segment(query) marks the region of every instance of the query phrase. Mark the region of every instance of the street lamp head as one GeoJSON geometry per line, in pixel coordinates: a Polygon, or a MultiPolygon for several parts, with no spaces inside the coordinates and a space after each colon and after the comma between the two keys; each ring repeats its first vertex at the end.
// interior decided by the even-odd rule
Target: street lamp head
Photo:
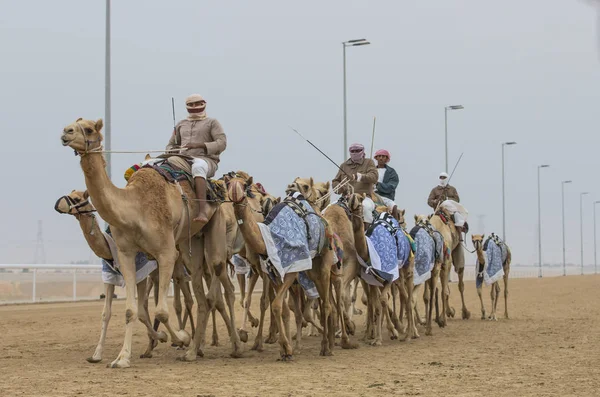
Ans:
{"type": "Polygon", "coordinates": [[[360,42],[352,44],[350,45],[353,46],[359,46],[372,44],[368,41],[363,41],[365,42],[360,42]]]}
{"type": "Polygon", "coordinates": [[[600,202],[600,201],[595,201],[594,204],[599,204],[600,202]]]}
{"type": "Polygon", "coordinates": [[[445,107],[450,110],[459,110],[464,109],[464,106],[462,105],[453,105],[445,107]]]}
{"type": "Polygon", "coordinates": [[[511,141],[509,142],[504,142],[503,144],[508,146],[509,145],[516,145],[517,143],[518,142],[511,141]]]}
{"type": "Polygon", "coordinates": [[[579,194],[581,195],[581,196],[589,194],[589,192],[583,192],[579,194]]]}
{"type": "Polygon", "coordinates": [[[547,164],[546,164],[542,165],[539,165],[538,168],[547,168],[551,166],[547,164]]]}
{"type": "Polygon", "coordinates": [[[572,183],[572,180],[565,180],[567,181],[562,181],[563,184],[568,184],[572,183]]]}
{"type": "Polygon", "coordinates": [[[351,40],[344,42],[344,44],[349,43],[354,43],[363,42],[367,40],[363,38],[361,39],[357,39],[351,40]]]}

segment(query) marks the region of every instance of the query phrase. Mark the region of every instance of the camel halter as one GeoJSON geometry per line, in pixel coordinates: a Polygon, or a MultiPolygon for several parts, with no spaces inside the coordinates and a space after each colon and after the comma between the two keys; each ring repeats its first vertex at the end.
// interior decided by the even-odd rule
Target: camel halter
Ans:
{"type": "Polygon", "coordinates": [[[79,209],[89,204],[91,205],[89,198],[77,203],[70,197],[70,196],[66,195],[59,198],[56,203],[54,209],[58,212],[64,214],[77,215],[81,215],[93,213],[98,211],[92,205],[92,209],[88,210],[81,210],[79,209]],[[59,209],[59,202],[64,199],[67,203],[69,207],[68,212],[64,212],[59,209]],[[72,209],[76,211],[76,213],[71,213],[72,209]]]}
{"type": "Polygon", "coordinates": [[[99,138],[95,140],[91,140],[85,139],[86,135],[85,129],[83,127],[79,122],[76,122],[80,129],[83,136],[85,140],[85,150],[82,154],[76,150],[74,150],[75,154],[75,156],[79,155],[83,157],[85,155],[89,153],[102,153],[102,145],[97,148],[90,150],[89,151],[89,147],[90,143],[96,143],[101,142],[101,138],[99,136],[99,138]]]}

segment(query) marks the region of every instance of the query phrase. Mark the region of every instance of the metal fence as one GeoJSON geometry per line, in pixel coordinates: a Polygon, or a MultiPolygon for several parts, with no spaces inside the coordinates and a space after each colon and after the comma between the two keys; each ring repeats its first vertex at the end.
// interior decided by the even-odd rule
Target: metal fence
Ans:
{"type": "MultiPolygon", "coordinates": [[[[0,264],[0,304],[51,302],[97,300],[104,291],[101,275],[101,265],[47,264],[40,265],[26,264],[0,264]]],[[[533,266],[512,266],[510,273],[510,278],[533,278],[538,277],[538,268],[533,266]]],[[[563,275],[563,267],[543,267],[543,277],[557,277],[563,275]]],[[[476,274],[474,266],[467,265],[465,272],[465,280],[470,281],[475,279],[476,274]]],[[[569,276],[581,274],[581,267],[569,265],[566,269],[569,276]]],[[[125,288],[115,287],[115,293],[118,298],[125,297],[125,288]]],[[[594,266],[586,266],[583,270],[584,274],[595,274],[594,266]]],[[[452,271],[451,281],[455,283],[459,277],[452,271]]],[[[237,292],[239,291],[236,280],[233,280],[237,292]]],[[[172,285],[168,293],[172,296],[172,285]]]]}

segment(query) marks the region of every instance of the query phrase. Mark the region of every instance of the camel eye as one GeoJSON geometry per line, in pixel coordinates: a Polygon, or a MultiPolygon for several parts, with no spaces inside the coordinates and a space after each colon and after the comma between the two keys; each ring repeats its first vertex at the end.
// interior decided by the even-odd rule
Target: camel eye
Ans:
{"type": "Polygon", "coordinates": [[[90,128],[85,128],[86,135],[87,134],[92,134],[93,132],[94,131],[90,128]]]}
{"type": "Polygon", "coordinates": [[[76,203],[78,203],[82,200],[78,197],[74,197],[76,198],[73,198],[73,201],[76,203]]]}

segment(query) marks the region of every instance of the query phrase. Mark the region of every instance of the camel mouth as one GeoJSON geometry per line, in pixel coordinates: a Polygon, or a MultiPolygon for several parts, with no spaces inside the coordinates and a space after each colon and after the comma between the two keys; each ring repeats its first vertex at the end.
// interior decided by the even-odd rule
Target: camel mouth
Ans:
{"type": "Polygon", "coordinates": [[[65,138],[66,137],[61,137],[61,142],[63,146],[67,146],[71,141],[65,138]]]}

